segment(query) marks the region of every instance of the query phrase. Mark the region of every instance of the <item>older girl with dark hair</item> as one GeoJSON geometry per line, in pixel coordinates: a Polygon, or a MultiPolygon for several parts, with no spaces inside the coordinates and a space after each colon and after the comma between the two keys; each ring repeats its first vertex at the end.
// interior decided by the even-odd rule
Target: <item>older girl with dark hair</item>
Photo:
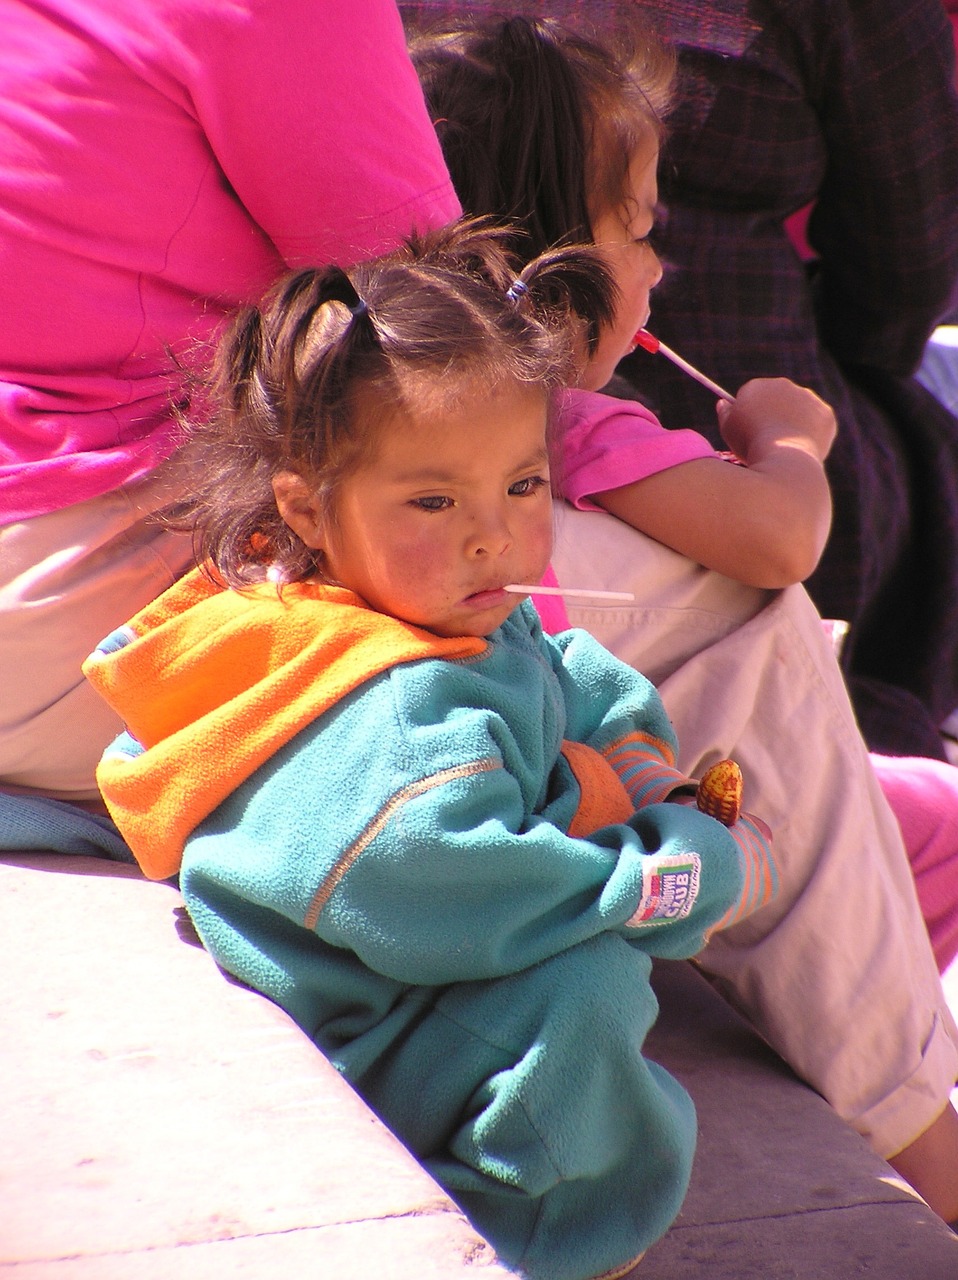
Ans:
{"type": "Polygon", "coordinates": [[[661,268],[648,239],[654,219],[655,164],[669,63],[641,18],[623,19],[623,32],[600,38],[546,19],[462,20],[448,15],[410,42],[455,183],[466,206],[496,189],[500,203],[489,212],[519,218],[515,246],[539,247],[543,235],[594,239],[621,286],[617,314],[565,401],[559,424],[559,522],[554,563],[559,579],[633,590],[636,604],[608,608],[568,601],[567,616],[655,681],[678,733],[688,773],[730,754],[746,766],[755,804],[775,829],[783,886],[774,904],[710,942],[699,962],[785,1059],[918,1188],[947,1221],[958,1217],[958,1115],[948,1102],[958,1069],[958,1035],[938,978],[902,838],[903,830],[942,964],[958,949],[956,874],[958,795],[955,770],[939,761],[869,758],[820,617],[799,584],[776,593],[758,590],[746,570],[769,562],[773,545],[790,540],[798,510],[813,531],[830,507],[822,466],[835,424],[816,397],[782,380],[756,379],[720,410],[720,430],[748,466],[731,467],[694,431],[666,431],[643,406],[580,389],[601,386],[645,322],[661,268]],[[759,498],[776,474],[797,500],[759,498]],[[558,185],[550,170],[560,154],[565,165],[558,185]],[[676,550],[722,572],[711,574],[676,550]]]}

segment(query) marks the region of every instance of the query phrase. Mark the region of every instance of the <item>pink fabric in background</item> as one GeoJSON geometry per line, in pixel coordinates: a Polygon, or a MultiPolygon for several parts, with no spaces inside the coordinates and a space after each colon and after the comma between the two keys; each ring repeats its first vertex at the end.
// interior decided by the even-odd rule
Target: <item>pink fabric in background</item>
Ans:
{"type": "MultiPolygon", "coordinates": [[[[570,628],[570,624],[565,606],[562,597],[533,595],[532,599],[540,618],[544,630],[550,634],[555,634],[570,628]]],[[[555,587],[560,585],[554,570],[550,564],[539,585],[555,587]]]]}
{"type": "Polygon", "coordinates": [[[948,14],[951,21],[956,52],[956,87],[958,87],[958,0],[944,0],[944,6],[948,14]]]}
{"type": "Polygon", "coordinates": [[[958,771],[954,766],[936,760],[881,756],[873,754],[871,758],[883,791],[899,822],[913,872],[922,914],[925,919],[939,971],[943,972],[958,954],[958,818],[956,814],[956,796],[958,792],[958,771]]]}
{"type": "Polygon", "coordinates": [[[233,306],[257,297],[282,269],[335,261],[345,265],[395,246],[413,228],[444,224],[459,212],[392,0],[364,0],[359,18],[354,0],[287,0],[274,4],[241,0],[45,0],[44,4],[4,4],[0,58],[0,351],[0,521],[23,520],[95,497],[142,477],[173,452],[177,428],[169,397],[181,387],[175,361],[192,366],[206,358],[203,345],[233,306]]]}
{"type": "Polygon", "coordinates": [[[807,238],[807,224],[814,205],[808,204],[787,219],[784,225],[791,241],[803,262],[813,261],[817,256],[809,244],[807,238]]]}

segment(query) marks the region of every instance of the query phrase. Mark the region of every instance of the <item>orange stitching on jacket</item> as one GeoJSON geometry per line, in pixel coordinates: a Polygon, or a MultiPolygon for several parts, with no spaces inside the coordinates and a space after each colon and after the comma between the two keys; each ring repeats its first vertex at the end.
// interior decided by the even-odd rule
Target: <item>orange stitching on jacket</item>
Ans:
{"type": "Polygon", "coordinates": [[[398,792],[388,800],[351,845],[347,848],[334,865],[312,899],[304,920],[305,928],[314,929],[322,911],[345,874],[387,823],[397,809],[410,800],[433,788],[454,780],[502,768],[501,760],[492,758],[452,767],[411,784],[398,792]]]}

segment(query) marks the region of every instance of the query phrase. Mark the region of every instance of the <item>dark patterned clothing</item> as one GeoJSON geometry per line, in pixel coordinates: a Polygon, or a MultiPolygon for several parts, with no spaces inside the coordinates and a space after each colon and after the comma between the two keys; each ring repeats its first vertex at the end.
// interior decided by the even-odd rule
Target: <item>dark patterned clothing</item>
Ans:
{"type": "MultiPolygon", "coordinates": [[[[784,375],[813,388],[836,408],[840,432],[827,466],[835,504],[833,531],[819,568],[807,585],[823,614],[853,623],[844,658],[863,728],[872,747],[891,753],[942,754],[936,726],[958,703],[958,421],[912,378],[930,330],[945,312],[958,271],[958,114],[950,30],[939,0],[818,0],[791,4],[741,0],[646,0],[644,7],[680,51],[680,83],[660,175],[668,217],[660,239],[667,275],[653,296],[651,330],[665,342],[732,391],[752,376],[784,375]],[[782,220],[814,200],[808,235],[819,260],[808,272],[790,245],[782,220]]],[[[668,427],[694,428],[719,443],[712,395],[663,359],[639,351],[619,369],[668,427]]]]}
{"type": "MultiPolygon", "coordinates": [[[[680,77],[659,176],[666,217],[658,242],[667,273],[653,295],[650,329],[680,354],[733,392],[750,377],[783,375],[814,389],[836,409],[840,432],[827,464],[835,508],[832,534],[818,569],[806,585],[823,614],[852,623],[842,659],[865,736],[872,748],[889,754],[944,755],[937,726],[958,704],[958,422],[913,376],[932,327],[946,314],[958,277],[958,115],[951,30],[940,0],[637,0],[661,33],[679,49],[680,77]],[[782,221],[814,201],[808,233],[820,260],[810,270],[798,259],[782,221]]],[[[611,391],[643,399],[667,427],[697,430],[721,448],[712,395],[665,359],[640,350],[621,363],[611,391]]],[[[400,7],[411,18],[444,12],[546,15],[601,31],[623,1],[610,0],[425,0],[400,7]]]]}

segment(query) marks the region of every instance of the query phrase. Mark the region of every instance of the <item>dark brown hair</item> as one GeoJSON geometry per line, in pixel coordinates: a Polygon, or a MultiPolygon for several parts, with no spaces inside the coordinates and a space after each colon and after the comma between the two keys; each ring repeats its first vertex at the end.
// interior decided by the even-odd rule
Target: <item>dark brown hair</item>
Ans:
{"type": "Polygon", "coordinates": [[[412,238],[402,250],[344,271],[336,266],[298,271],[282,278],[259,305],[240,311],[222,340],[213,372],[211,419],[192,428],[192,449],[204,481],[185,512],[198,553],[227,584],[239,588],[269,577],[283,583],[322,573],[322,564],[282,521],[273,496],[272,478],[283,470],[301,474],[332,514],[336,486],[373,448],[381,430],[395,429],[403,403],[440,410],[465,392],[478,394],[504,383],[539,384],[546,390],[568,381],[583,314],[614,315],[615,286],[594,249],[578,246],[543,254],[522,268],[506,247],[508,232],[487,219],[469,219],[440,231],[412,238]],[[368,405],[383,406],[374,421],[368,405]]]}
{"type": "Polygon", "coordinates": [[[525,232],[512,246],[530,257],[556,244],[593,239],[590,215],[621,207],[627,196],[627,176],[635,151],[651,136],[661,139],[675,71],[674,54],[658,40],[640,17],[621,17],[600,40],[543,17],[472,20],[446,16],[419,30],[410,17],[409,46],[456,190],[467,213],[497,215],[513,221],[525,232]]]}

